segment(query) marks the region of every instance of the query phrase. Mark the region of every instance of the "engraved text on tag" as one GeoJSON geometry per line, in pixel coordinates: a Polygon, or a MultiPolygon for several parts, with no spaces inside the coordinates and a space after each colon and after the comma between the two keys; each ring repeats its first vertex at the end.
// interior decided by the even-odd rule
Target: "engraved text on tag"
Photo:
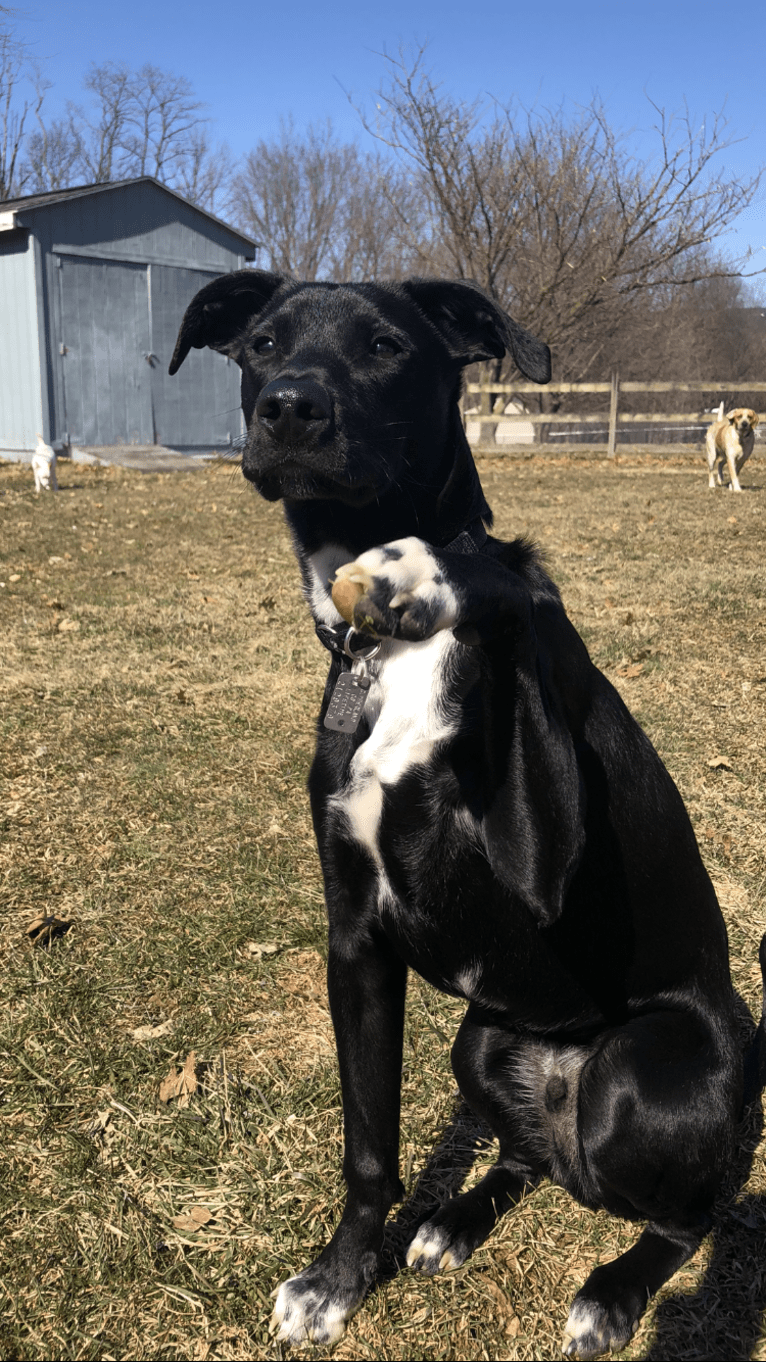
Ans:
{"type": "Polygon", "coordinates": [[[334,689],[324,720],[324,726],[332,730],[350,733],[355,731],[361,717],[368,694],[370,682],[366,675],[358,676],[351,672],[343,672],[339,677],[334,689]]]}

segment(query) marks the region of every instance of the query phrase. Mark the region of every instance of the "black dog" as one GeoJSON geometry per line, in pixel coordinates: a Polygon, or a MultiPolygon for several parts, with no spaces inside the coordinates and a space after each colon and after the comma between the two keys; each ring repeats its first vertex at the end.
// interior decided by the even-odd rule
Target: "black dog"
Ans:
{"type": "Polygon", "coordinates": [[[218,349],[239,363],[248,436],[243,471],[267,499],[283,499],[318,632],[333,655],[309,786],[329,914],[329,993],[343,1088],[347,1201],[337,1232],[314,1264],[281,1286],[275,1310],[282,1340],[331,1344],[376,1277],[386,1216],[403,1191],[398,1172],[399,1101],[407,967],[469,1004],[452,1052],[455,1075],[468,1104],[499,1138],[500,1159],[479,1185],[449,1202],[421,1226],[408,1252],[409,1265],[427,1273],[461,1264],[526,1188],[547,1175],[588,1205],[648,1222],[634,1248],[593,1272],[573,1302],[564,1336],[564,1352],[586,1356],[627,1343],[650,1297],[695,1250],[708,1229],[715,1191],[731,1157],[743,1092],[743,1062],[737,1045],[725,926],[680,796],[648,740],[589,657],[531,545],[487,537],[491,516],[461,427],[457,405],[463,366],[510,350],[524,375],[541,383],[550,378],[549,352],[472,285],[424,280],[385,285],[304,284],[259,271],[242,271],[214,281],[197,294],[186,312],[169,372],[175,372],[192,346],[218,349]],[[356,602],[350,634],[330,596],[329,579],[340,570],[356,602]]]}

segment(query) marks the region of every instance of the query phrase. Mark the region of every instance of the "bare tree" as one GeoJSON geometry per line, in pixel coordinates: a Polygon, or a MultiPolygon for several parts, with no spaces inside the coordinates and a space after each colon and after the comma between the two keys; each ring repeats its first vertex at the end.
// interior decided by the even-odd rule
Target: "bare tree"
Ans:
{"type": "Polygon", "coordinates": [[[336,141],[330,123],[309,127],[304,137],[297,135],[292,119],[282,123],[279,138],[271,142],[261,141],[245,158],[243,168],[233,185],[232,199],[239,222],[261,242],[271,268],[313,281],[330,267],[334,233],[337,226],[347,178],[354,158],[354,149],[336,141]]]}
{"type": "Polygon", "coordinates": [[[131,175],[152,175],[166,182],[172,181],[181,163],[194,153],[201,117],[202,103],[194,98],[192,87],[187,79],[163,72],[147,63],[129,81],[129,100],[121,142],[122,168],[131,175]]]}
{"type": "Polygon", "coordinates": [[[77,129],[81,150],[81,176],[86,183],[101,183],[123,177],[122,169],[119,165],[131,98],[129,69],[121,64],[109,61],[100,67],[92,66],[83,84],[95,99],[95,110],[91,113],[70,102],[68,108],[69,124],[77,129]]]}
{"type": "Polygon", "coordinates": [[[77,182],[83,161],[82,139],[77,124],[68,117],[55,120],[49,124],[45,123],[38,113],[38,128],[29,134],[25,143],[24,169],[27,189],[32,193],[52,191],[68,187],[77,182]]]}
{"type": "Polygon", "coordinates": [[[310,280],[325,278],[337,281],[399,276],[407,266],[399,243],[397,214],[392,204],[406,199],[411,191],[402,172],[379,156],[363,155],[356,144],[339,141],[329,122],[311,126],[301,135],[288,120],[275,141],[262,141],[246,156],[242,170],[233,183],[231,206],[240,225],[262,243],[269,267],[310,280]]]}
{"type": "Polygon", "coordinates": [[[657,109],[657,157],[641,164],[632,157],[626,138],[613,132],[597,99],[574,120],[559,111],[524,113],[513,105],[466,103],[445,94],[425,70],[423,49],[413,59],[387,57],[389,80],[378,93],[376,118],[364,125],[412,169],[427,205],[427,221],[401,214],[401,229],[429,272],[444,270],[479,282],[510,311],[557,350],[559,376],[574,379],[590,369],[640,293],[663,287],[677,289],[714,274],[738,275],[742,264],[720,265],[706,249],[753,199],[761,176],[742,181],[714,167],[729,144],[721,118],[696,133],[687,116],[670,120],[657,109]]]}
{"type": "Polygon", "coordinates": [[[178,158],[173,179],[172,187],[198,206],[212,213],[226,213],[231,194],[231,182],[234,172],[234,165],[229,147],[224,143],[212,147],[204,128],[199,128],[190,136],[184,155],[178,158]]]}
{"type": "Polygon", "coordinates": [[[29,56],[28,45],[18,38],[8,19],[11,11],[2,7],[0,11],[0,202],[22,194],[27,176],[22,157],[27,120],[30,112],[39,115],[48,85],[29,56]],[[35,89],[34,99],[21,96],[18,88],[24,76],[31,79],[35,89]]]}
{"type": "Polygon", "coordinates": [[[24,175],[35,190],[44,191],[84,183],[99,183],[151,174],[204,208],[214,211],[225,198],[233,170],[230,150],[224,145],[213,149],[207,136],[204,109],[187,80],[147,64],[135,71],[122,63],[110,61],[90,68],[84,84],[92,99],[86,107],[69,101],[65,116],[47,125],[38,112],[38,128],[25,139],[24,175]]]}
{"type": "MultiPolygon", "coordinates": [[[[754,305],[742,280],[721,275],[712,275],[682,289],[656,293],[635,311],[628,324],[615,338],[615,352],[619,357],[620,376],[627,379],[702,380],[716,379],[737,382],[761,379],[766,365],[766,329],[763,323],[763,309],[754,305]]],[[[642,409],[651,398],[647,395],[641,395],[642,409]]],[[[662,410],[663,396],[658,394],[657,407],[662,410]]]]}
{"type": "Polygon", "coordinates": [[[390,158],[362,153],[355,147],[356,155],[346,185],[345,197],[339,209],[338,231],[334,244],[329,278],[339,282],[405,278],[417,271],[417,258],[402,234],[400,224],[402,214],[411,222],[416,219],[421,198],[419,189],[405,170],[391,163],[390,158]]]}
{"type": "Polygon", "coordinates": [[[133,72],[125,64],[111,61],[91,68],[84,82],[93,99],[93,108],[88,110],[76,105],[69,105],[70,124],[78,129],[81,143],[82,170],[87,181],[93,183],[149,174],[169,183],[189,158],[195,155],[195,140],[203,123],[201,102],[195,99],[191,85],[185,78],[166,73],[149,64],[133,72]]]}

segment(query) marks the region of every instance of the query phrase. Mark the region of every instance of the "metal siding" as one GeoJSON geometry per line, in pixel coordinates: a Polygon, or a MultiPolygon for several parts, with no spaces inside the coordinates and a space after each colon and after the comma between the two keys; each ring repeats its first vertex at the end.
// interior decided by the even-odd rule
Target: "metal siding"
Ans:
{"type": "Polygon", "coordinates": [[[32,209],[28,215],[38,223],[45,217],[52,249],[66,253],[67,246],[93,254],[158,263],[174,263],[223,273],[237,267],[242,250],[241,241],[205,216],[155,185],[140,182],[135,185],[57,203],[45,209],[32,209]]]}
{"type": "Polygon", "coordinates": [[[14,234],[5,239],[0,235],[0,402],[0,449],[15,450],[30,450],[35,447],[37,433],[48,434],[44,429],[40,387],[40,367],[35,289],[33,240],[30,234],[14,234]]]}
{"type": "Polygon", "coordinates": [[[184,311],[196,292],[209,281],[210,276],[199,271],[151,265],[152,349],[155,357],[152,370],[152,386],[156,435],[159,444],[225,449],[243,428],[240,406],[240,370],[234,362],[211,350],[192,350],[178,373],[172,379],[167,371],[184,311]]]}
{"type": "Polygon", "coordinates": [[[63,359],[65,402],[65,421],[70,443],[86,445],[144,444],[153,442],[151,407],[151,370],[146,358],[150,345],[147,267],[63,256],[59,273],[61,296],[61,340],[66,348],[63,359]]]}

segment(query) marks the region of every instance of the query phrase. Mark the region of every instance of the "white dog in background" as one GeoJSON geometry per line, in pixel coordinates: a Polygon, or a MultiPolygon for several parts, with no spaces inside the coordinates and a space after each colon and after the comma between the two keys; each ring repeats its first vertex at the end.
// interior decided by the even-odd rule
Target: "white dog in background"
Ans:
{"type": "Polygon", "coordinates": [[[32,459],[32,465],[35,481],[35,490],[38,495],[41,490],[58,491],[56,472],[57,455],[54,449],[44,441],[43,437],[38,432],[37,437],[38,443],[32,459]]]}

